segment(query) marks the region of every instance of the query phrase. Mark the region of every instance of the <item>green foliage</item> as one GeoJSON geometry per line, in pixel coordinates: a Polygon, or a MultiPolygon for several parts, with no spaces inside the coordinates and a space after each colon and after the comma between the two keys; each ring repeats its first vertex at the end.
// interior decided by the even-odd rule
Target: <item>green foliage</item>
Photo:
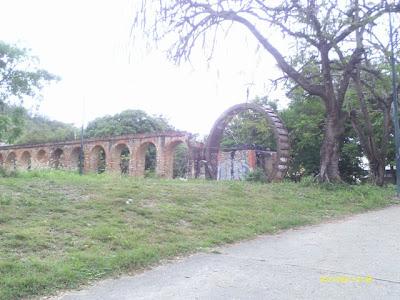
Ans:
{"type": "Polygon", "coordinates": [[[11,143],[15,141],[18,136],[22,133],[23,121],[23,112],[17,107],[22,104],[24,97],[40,97],[40,90],[47,84],[60,78],[45,70],[38,68],[38,58],[30,55],[30,51],[26,48],[22,48],[0,41],[0,141],[11,143]],[[7,106],[6,104],[14,106],[7,106]]]}
{"type": "Polygon", "coordinates": [[[24,130],[26,123],[26,112],[24,108],[16,106],[10,106],[3,104],[2,112],[1,110],[0,115],[0,141],[8,143],[14,143],[24,130]]]}
{"type": "Polygon", "coordinates": [[[9,105],[3,104],[3,114],[0,114],[0,141],[5,141],[8,143],[22,144],[29,143],[39,143],[59,141],[70,140],[74,139],[79,131],[77,128],[72,125],[57,121],[50,120],[46,117],[42,116],[31,116],[27,110],[21,106],[9,105]]]}
{"type": "Polygon", "coordinates": [[[158,177],[155,171],[156,170],[150,169],[145,169],[144,176],[146,178],[151,179],[149,178],[154,179],[158,177]]]}
{"type": "MultiPolygon", "coordinates": [[[[225,128],[221,144],[221,148],[228,149],[238,145],[255,146],[260,146],[272,150],[276,150],[276,144],[272,130],[267,121],[265,116],[261,113],[250,110],[235,115],[230,121],[225,128]]],[[[251,102],[264,106],[268,105],[276,110],[276,102],[270,101],[266,98],[256,98],[251,102]]]]}
{"type": "Polygon", "coordinates": [[[174,151],[173,172],[173,178],[185,178],[187,175],[189,154],[187,145],[183,144],[179,144],[178,146],[177,144],[175,151],[174,151]]]}
{"type": "Polygon", "coordinates": [[[257,168],[249,173],[248,173],[245,179],[247,181],[253,182],[257,182],[266,183],[268,180],[266,175],[263,169],[257,168]]]}
{"type": "Polygon", "coordinates": [[[30,50],[25,48],[20,48],[15,45],[10,45],[0,40],[0,103],[4,103],[14,99],[22,101],[25,96],[36,97],[44,85],[59,78],[45,70],[37,67],[38,63],[38,58],[30,55],[30,50]]]}
{"type": "Polygon", "coordinates": [[[170,130],[174,128],[161,116],[151,116],[141,110],[127,110],[115,115],[98,118],[89,123],[85,131],[85,136],[89,138],[115,136],[129,134],[149,133],[170,130]]]}
{"type": "Polygon", "coordinates": [[[105,172],[106,168],[106,155],[104,150],[102,148],[97,154],[97,171],[96,169],[97,174],[101,174],[105,172]]]}
{"type": "MultiPolygon", "coordinates": [[[[364,43],[365,53],[359,63],[361,65],[360,74],[361,91],[363,98],[359,98],[355,77],[351,79],[345,95],[342,115],[348,114],[344,133],[340,142],[342,147],[340,155],[339,166],[342,179],[347,182],[352,183],[356,182],[367,173],[362,167],[361,156],[371,159],[372,165],[378,165],[394,164],[394,151],[393,138],[387,136],[391,131],[391,121],[388,125],[384,120],[390,120],[391,94],[391,73],[387,50],[383,43],[374,41],[378,37],[366,36],[364,43]],[[351,120],[357,129],[357,133],[351,125],[351,120]],[[369,123],[370,121],[372,129],[370,131],[369,123]]],[[[294,140],[292,144],[292,175],[307,174],[314,174],[318,172],[317,165],[319,158],[319,150],[314,146],[321,145],[323,136],[319,134],[319,125],[325,121],[323,116],[325,109],[319,99],[306,94],[298,88],[292,88],[298,84],[289,81],[286,87],[290,91],[290,96],[295,103],[291,103],[289,109],[281,114],[291,131],[291,135],[294,140]],[[304,128],[303,124],[309,124],[308,128],[304,128]],[[304,107],[304,111],[299,110],[300,106],[304,107]],[[314,110],[321,107],[320,112],[314,110]],[[306,121],[301,116],[307,116],[306,121]],[[307,134],[312,133],[311,139],[307,134]],[[312,129],[313,124],[318,125],[312,129]],[[316,123],[315,117],[319,119],[316,123]],[[309,104],[304,103],[309,100],[309,104]],[[296,119],[301,117],[301,121],[296,119]]],[[[293,61],[298,69],[302,69],[310,78],[314,78],[320,72],[316,58],[306,47],[304,50],[299,52],[293,61]]],[[[339,78],[342,66],[333,60],[332,67],[333,77],[339,78]]],[[[342,50],[346,60],[350,60],[350,53],[342,50]]]]}
{"type": "Polygon", "coordinates": [[[18,177],[19,176],[19,172],[16,170],[9,170],[2,167],[0,167],[0,178],[14,177],[18,177]]]}
{"type": "Polygon", "coordinates": [[[31,143],[39,143],[59,141],[72,140],[76,138],[79,130],[71,124],[67,124],[59,121],[50,120],[46,117],[42,116],[38,116],[30,117],[26,112],[25,117],[25,125],[20,136],[14,142],[18,144],[31,143]]]}
{"type": "Polygon", "coordinates": [[[293,95],[292,101],[287,109],[283,110],[280,114],[289,132],[291,145],[291,162],[289,174],[292,177],[307,175],[315,175],[318,173],[320,161],[320,149],[323,139],[323,135],[325,108],[319,99],[312,97],[305,97],[299,89],[293,95]]]}
{"type": "Polygon", "coordinates": [[[157,155],[156,148],[153,144],[149,144],[145,155],[145,177],[150,177],[154,178],[156,173],[156,163],[157,155]]]}
{"type": "MultiPolygon", "coordinates": [[[[291,144],[291,162],[289,172],[289,176],[294,180],[299,180],[304,176],[314,176],[319,172],[320,156],[320,149],[324,135],[325,111],[323,103],[317,98],[306,95],[302,90],[298,89],[291,94],[292,101],[287,109],[283,110],[280,114],[289,132],[291,144]]],[[[367,174],[362,167],[362,160],[363,153],[357,137],[348,121],[345,127],[340,153],[339,167],[342,178],[345,182],[352,183],[358,182],[360,178],[367,174]]]]}
{"type": "Polygon", "coordinates": [[[353,132],[354,137],[348,136],[344,138],[343,143],[341,150],[341,156],[339,162],[339,167],[342,179],[348,183],[354,184],[360,182],[361,178],[367,175],[368,172],[363,169],[362,162],[362,149],[360,145],[357,141],[356,137],[353,132]]]}
{"type": "Polygon", "coordinates": [[[129,169],[130,155],[129,148],[124,148],[121,152],[121,163],[120,161],[121,174],[127,174],[129,173],[129,169]]]}

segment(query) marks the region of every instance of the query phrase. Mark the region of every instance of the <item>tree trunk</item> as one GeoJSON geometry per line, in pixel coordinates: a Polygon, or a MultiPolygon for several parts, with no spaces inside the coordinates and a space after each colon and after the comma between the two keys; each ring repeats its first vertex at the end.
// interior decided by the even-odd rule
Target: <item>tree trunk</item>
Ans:
{"type": "Polygon", "coordinates": [[[379,186],[383,186],[385,184],[384,180],[385,172],[385,163],[382,161],[376,159],[372,162],[370,162],[370,176],[371,182],[379,186]]]}
{"type": "Polygon", "coordinates": [[[373,133],[372,128],[367,135],[361,125],[356,111],[354,109],[350,114],[351,123],[353,128],[357,134],[359,138],[363,151],[367,158],[369,162],[370,170],[369,169],[370,182],[379,186],[383,186],[385,184],[384,180],[387,151],[390,128],[390,117],[389,115],[390,111],[386,110],[383,111],[384,120],[383,124],[384,130],[382,138],[380,142],[380,150],[375,142],[373,133]]]}
{"type": "Polygon", "coordinates": [[[341,136],[344,130],[344,124],[342,120],[340,120],[338,112],[334,111],[329,113],[326,119],[325,131],[323,143],[321,147],[320,156],[320,171],[316,178],[320,182],[324,182],[333,183],[342,182],[340,175],[339,168],[340,146],[341,140],[341,136]]]}

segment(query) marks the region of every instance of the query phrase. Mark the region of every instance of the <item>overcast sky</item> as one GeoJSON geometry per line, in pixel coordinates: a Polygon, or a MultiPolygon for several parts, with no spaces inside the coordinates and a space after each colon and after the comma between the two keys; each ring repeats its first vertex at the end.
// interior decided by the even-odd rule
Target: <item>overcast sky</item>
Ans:
{"type": "MultiPolygon", "coordinates": [[[[44,90],[44,98],[38,111],[52,119],[75,124],[80,127],[84,102],[85,122],[107,114],[114,114],[126,109],[141,109],[151,114],[164,115],[176,128],[194,133],[207,134],[216,118],[226,109],[232,105],[246,101],[246,89],[250,88],[250,98],[264,95],[270,91],[270,80],[280,76],[273,59],[264,51],[255,52],[256,42],[240,28],[235,28],[228,37],[220,41],[214,58],[208,66],[199,50],[194,56],[191,64],[187,63],[177,66],[168,61],[163,51],[157,49],[147,50],[144,42],[137,41],[133,44],[130,34],[133,11],[133,0],[80,0],[0,0],[0,39],[6,42],[14,43],[31,48],[33,54],[40,58],[41,66],[61,77],[61,81],[44,90]]],[[[280,99],[279,106],[285,106],[286,102],[281,91],[275,91],[269,97],[280,99]]]]}

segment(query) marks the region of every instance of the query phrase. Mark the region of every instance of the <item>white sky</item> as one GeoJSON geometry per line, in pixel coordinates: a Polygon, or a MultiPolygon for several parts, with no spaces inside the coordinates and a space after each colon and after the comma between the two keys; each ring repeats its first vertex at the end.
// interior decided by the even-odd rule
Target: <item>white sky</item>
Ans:
{"type": "MultiPolygon", "coordinates": [[[[82,121],[83,101],[85,102],[85,122],[104,115],[117,113],[126,109],[141,109],[151,114],[164,115],[176,128],[194,133],[207,134],[216,118],[226,109],[232,105],[246,101],[246,88],[250,87],[250,99],[258,95],[262,96],[270,92],[270,79],[275,79],[281,74],[275,66],[275,62],[265,50],[255,51],[255,41],[240,28],[235,29],[225,40],[221,41],[210,67],[206,65],[203,56],[196,53],[191,64],[185,63],[178,67],[167,60],[165,54],[159,50],[147,51],[143,43],[132,44],[130,33],[133,11],[133,0],[6,0],[0,0],[0,39],[10,43],[14,43],[31,48],[33,54],[40,58],[41,66],[62,77],[61,81],[44,90],[44,99],[41,103],[38,113],[46,115],[50,118],[80,126],[82,121]]],[[[273,99],[280,99],[279,106],[285,106],[286,100],[282,92],[276,91],[269,95],[273,99]]]]}

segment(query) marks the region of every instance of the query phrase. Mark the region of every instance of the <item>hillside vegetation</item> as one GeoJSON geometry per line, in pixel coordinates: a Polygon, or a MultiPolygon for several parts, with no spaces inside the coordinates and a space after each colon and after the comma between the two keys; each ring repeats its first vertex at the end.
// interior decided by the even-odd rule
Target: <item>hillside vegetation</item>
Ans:
{"type": "MultiPolygon", "coordinates": [[[[0,131],[0,142],[11,144],[42,143],[79,139],[81,134],[81,129],[76,127],[72,124],[69,124],[47,118],[46,116],[34,115],[24,108],[20,107],[4,105],[3,109],[8,118],[11,118],[15,121],[6,128],[3,136],[0,131]]],[[[160,132],[174,129],[163,116],[152,116],[141,110],[126,110],[114,115],[101,117],[89,122],[84,133],[85,138],[97,138],[130,134],[147,133],[160,132]]],[[[5,123],[0,113],[0,126],[5,123]]]]}
{"type": "Polygon", "coordinates": [[[58,141],[73,140],[80,134],[80,130],[71,124],[67,124],[59,121],[51,120],[43,116],[31,116],[26,113],[24,117],[23,125],[21,129],[21,134],[14,142],[15,144],[38,143],[54,142],[58,141]]]}
{"type": "Polygon", "coordinates": [[[381,188],[369,186],[316,185],[305,180],[302,184],[288,183],[264,184],[244,182],[225,182],[194,180],[185,181],[177,180],[143,179],[105,175],[89,175],[81,177],[72,173],[58,172],[32,172],[20,174],[13,178],[0,178],[0,299],[14,299],[54,293],[58,290],[75,288],[90,281],[125,272],[133,272],[157,263],[161,260],[196,251],[212,251],[213,246],[253,237],[257,235],[317,222],[349,214],[386,206],[392,203],[393,187],[381,188]]]}

